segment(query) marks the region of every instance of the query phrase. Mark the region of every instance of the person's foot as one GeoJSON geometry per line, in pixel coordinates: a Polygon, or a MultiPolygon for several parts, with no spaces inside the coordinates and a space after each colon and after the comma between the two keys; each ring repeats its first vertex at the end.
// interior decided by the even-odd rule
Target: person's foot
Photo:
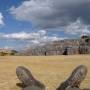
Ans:
{"type": "Polygon", "coordinates": [[[45,88],[44,84],[43,84],[34,78],[30,71],[26,68],[24,66],[20,66],[16,68],[16,74],[18,78],[21,82],[24,87],[31,86],[33,85],[41,88],[45,88]]]}
{"type": "MultiPolygon", "coordinates": [[[[70,77],[62,83],[61,83],[61,85],[58,87],[57,90],[65,90],[68,86],[74,87],[73,88],[70,88],[72,90],[73,89],[75,90],[76,88],[79,89],[81,82],[84,80],[87,74],[87,67],[83,65],[81,65],[77,67],[73,70],[73,72],[71,73],[70,77]],[[75,89],[74,88],[75,88],[75,89]]],[[[69,90],[69,89],[68,90],[69,90]]]]}
{"type": "Polygon", "coordinates": [[[74,69],[71,75],[67,80],[68,83],[73,87],[78,87],[79,89],[80,85],[85,78],[87,74],[87,67],[84,65],[80,65],[74,69]]]}

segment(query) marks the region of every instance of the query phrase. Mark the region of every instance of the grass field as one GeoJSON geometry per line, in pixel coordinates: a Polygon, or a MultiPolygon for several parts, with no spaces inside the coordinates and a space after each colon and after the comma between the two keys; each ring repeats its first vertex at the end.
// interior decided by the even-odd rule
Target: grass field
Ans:
{"type": "Polygon", "coordinates": [[[88,70],[88,73],[86,78],[81,85],[81,88],[89,88],[90,90],[90,55],[85,55],[87,56],[82,55],[78,55],[76,56],[45,56],[47,57],[43,56],[37,56],[33,57],[29,56],[12,56],[14,57],[10,56],[0,57],[0,90],[21,90],[20,88],[16,86],[16,83],[20,82],[19,81],[16,76],[16,72],[15,74],[16,68],[18,66],[22,66],[20,65],[26,66],[30,71],[31,69],[31,71],[35,77],[36,78],[42,82],[46,85],[46,90],[56,90],[56,89],[60,84],[63,81],[68,77],[74,68],[76,68],[76,66],[83,64],[87,66],[88,70]]]}

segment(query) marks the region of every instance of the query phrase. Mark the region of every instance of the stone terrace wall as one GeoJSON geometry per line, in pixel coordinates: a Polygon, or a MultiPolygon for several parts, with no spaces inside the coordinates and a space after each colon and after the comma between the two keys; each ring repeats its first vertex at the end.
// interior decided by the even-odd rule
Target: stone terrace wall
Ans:
{"type": "Polygon", "coordinates": [[[67,40],[55,41],[51,44],[47,44],[43,46],[38,46],[33,49],[28,50],[25,52],[29,55],[37,55],[35,56],[44,55],[46,56],[51,55],[67,55],[82,54],[90,54],[90,38],[88,39],[81,39],[83,38],[79,39],[67,40]]]}

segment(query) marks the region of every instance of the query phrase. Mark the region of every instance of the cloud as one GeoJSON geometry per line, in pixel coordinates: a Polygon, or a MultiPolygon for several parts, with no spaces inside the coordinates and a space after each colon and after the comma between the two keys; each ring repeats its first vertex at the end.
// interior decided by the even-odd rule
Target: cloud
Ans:
{"type": "Polygon", "coordinates": [[[76,35],[78,34],[79,35],[87,34],[85,35],[90,34],[90,30],[88,28],[90,27],[87,25],[85,25],[81,22],[82,21],[78,19],[76,22],[71,23],[63,29],[67,32],[65,33],[76,35]]]}
{"type": "Polygon", "coordinates": [[[11,46],[6,46],[4,47],[3,48],[3,49],[7,49],[12,50],[15,48],[11,46]]]}
{"type": "Polygon", "coordinates": [[[23,40],[31,40],[36,38],[40,36],[39,35],[38,33],[30,33],[22,32],[20,32],[18,33],[5,34],[2,34],[2,32],[0,37],[6,39],[10,39],[23,40]]]}
{"type": "Polygon", "coordinates": [[[38,30],[40,31],[29,33],[24,32],[14,33],[9,34],[1,33],[0,34],[0,39],[9,40],[13,40],[26,41],[33,44],[43,44],[44,42],[44,44],[48,42],[51,42],[57,40],[67,39],[65,37],[63,38],[59,37],[54,35],[55,36],[51,35],[52,36],[47,35],[47,32],[44,30],[38,30]]]}
{"type": "Polygon", "coordinates": [[[3,18],[4,18],[1,12],[0,13],[0,25],[4,25],[3,18]]]}
{"type": "Polygon", "coordinates": [[[84,24],[89,25],[90,23],[90,0],[27,0],[29,1],[24,1],[21,5],[17,7],[13,6],[10,8],[11,14],[13,14],[14,15],[16,19],[21,20],[28,21],[32,22],[35,27],[42,29],[56,28],[63,27],[64,27],[70,24],[71,23],[76,22],[78,18],[80,18],[84,24]]]}

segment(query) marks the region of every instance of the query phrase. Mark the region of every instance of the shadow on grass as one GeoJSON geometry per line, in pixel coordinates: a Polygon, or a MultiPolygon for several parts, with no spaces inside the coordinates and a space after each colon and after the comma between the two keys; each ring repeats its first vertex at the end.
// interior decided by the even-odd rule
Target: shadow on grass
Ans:
{"type": "Polygon", "coordinates": [[[90,90],[89,88],[83,88],[85,89],[80,89],[83,90],[90,90]]]}
{"type": "MultiPolygon", "coordinates": [[[[23,89],[20,90],[42,90],[44,90],[36,87],[27,87],[22,83],[16,83],[17,86],[23,89]],[[26,87],[26,88],[25,89],[25,87],[26,87]],[[34,89],[32,89],[32,88],[33,88],[34,89]]],[[[90,90],[90,88],[85,88],[83,89],[79,89],[82,90],[90,90]]],[[[56,90],[58,90],[57,88],[56,90]]]]}
{"type": "Polygon", "coordinates": [[[26,86],[22,83],[16,83],[16,87],[17,86],[21,88],[25,88],[26,86]]]}

